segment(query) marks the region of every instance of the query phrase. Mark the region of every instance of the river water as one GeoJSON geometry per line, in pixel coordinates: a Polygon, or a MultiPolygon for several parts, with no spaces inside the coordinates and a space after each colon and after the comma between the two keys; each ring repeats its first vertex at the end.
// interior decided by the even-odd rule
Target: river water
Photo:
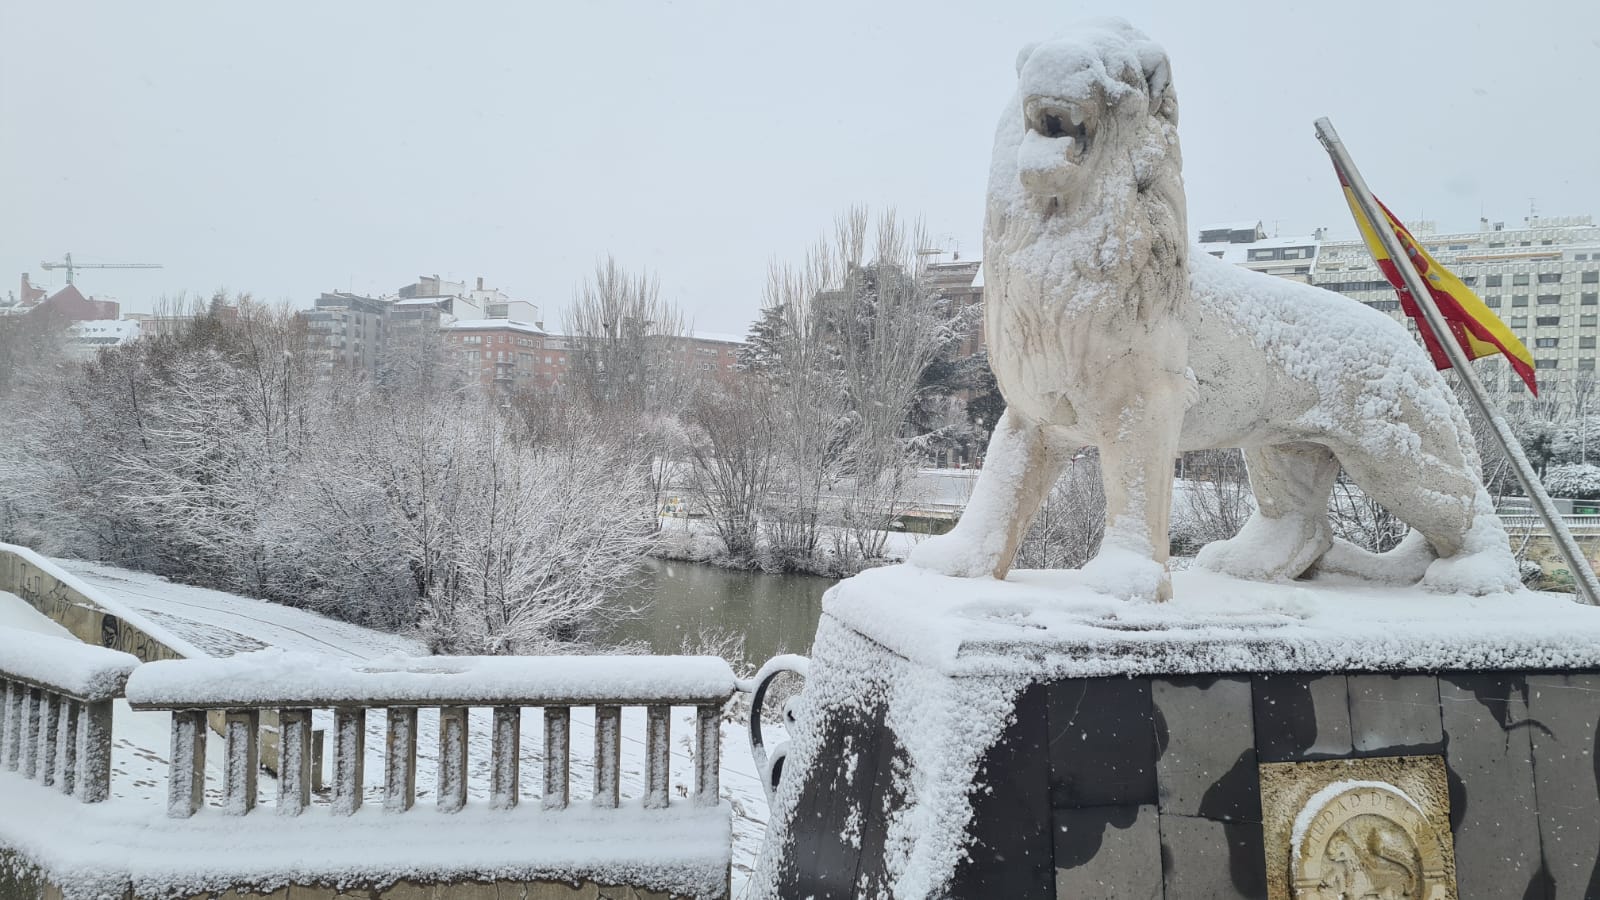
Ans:
{"type": "Polygon", "coordinates": [[[820,615],[822,593],[837,580],[819,576],[795,574],[776,575],[757,572],[730,570],[703,564],[651,559],[645,562],[642,581],[620,599],[635,612],[612,630],[612,639],[643,642],[651,654],[676,654],[694,650],[701,633],[742,635],[746,660],[756,667],[778,653],[808,653],[820,615]]]}

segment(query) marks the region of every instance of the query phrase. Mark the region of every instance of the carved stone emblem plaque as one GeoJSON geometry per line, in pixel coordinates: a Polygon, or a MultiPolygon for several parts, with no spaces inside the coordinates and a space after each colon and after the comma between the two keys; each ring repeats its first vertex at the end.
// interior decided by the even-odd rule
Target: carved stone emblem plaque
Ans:
{"type": "Polygon", "coordinates": [[[1264,836],[1269,900],[1457,900],[1446,769],[1439,755],[1264,764],[1260,768],[1264,836]]]}

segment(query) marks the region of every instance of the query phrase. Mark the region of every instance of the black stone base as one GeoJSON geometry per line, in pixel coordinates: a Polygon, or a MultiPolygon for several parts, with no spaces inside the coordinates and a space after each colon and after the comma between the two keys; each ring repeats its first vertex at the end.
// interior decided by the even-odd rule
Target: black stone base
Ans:
{"type": "MultiPolygon", "coordinates": [[[[1258,763],[1427,754],[1441,754],[1447,763],[1458,888],[1462,900],[1579,900],[1600,898],[1600,755],[1596,752],[1600,673],[1444,672],[1436,674],[1274,674],[1066,679],[1030,685],[1016,698],[1015,719],[983,757],[974,786],[966,855],[941,895],[962,898],[1267,898],[1263,842],[1258,763]]],[[[820,716],[819,759],[838,761],[811,770],[777,854],[779,896],[848,899],[886,891],[885,810],[894,810],[906,763],[881,699],[810,712],[820,716]]]]}

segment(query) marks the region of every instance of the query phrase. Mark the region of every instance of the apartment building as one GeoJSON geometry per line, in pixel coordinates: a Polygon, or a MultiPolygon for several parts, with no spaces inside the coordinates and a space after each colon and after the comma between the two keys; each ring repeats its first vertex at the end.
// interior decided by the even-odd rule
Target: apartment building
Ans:
{"type": "MultiPolygon", "coordinates": [[[[1436,260],[1459,276],[1506,322],[1533,354],[1541,393],[1554,393],[1593,379],[1600,353],[1600,230],[1589,216],[1549,217],[1529,216],[1519,228],[1483,219],[1475,230],[1442,232],[1427,220],[1407,223],[1415,238],[1436,260]]],[[[1320,234],[1299,238],[1269,238],[1262,231],[1215,226],[1201,229],[1201,248],[1212,255],[1260,271],[1304,281],[1351,297],[1408,324],[1395,293],[1359,239],[1328,241],[1320,234]]],[[[1508,377],[1507,390],[1521,391],[1520,381],[1508,377]]]]}
{"type": "Polygon", "coordinates": [[[389,303],[383,300],[345,292],[332,292],[319,295],[312,309],[303,313],[312,347],[323,351],[321,358],[321,374],[328,375],[338,371],[376,378],[382,349],[387,337],[386,329],[389,303]]]}

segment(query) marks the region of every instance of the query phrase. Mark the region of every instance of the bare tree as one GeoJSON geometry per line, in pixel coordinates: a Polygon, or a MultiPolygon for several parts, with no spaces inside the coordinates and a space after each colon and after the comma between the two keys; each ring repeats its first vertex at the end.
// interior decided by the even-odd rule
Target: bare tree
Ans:
{"type": "Polygon", "coordinates": [[[710,513],[710,520],[731,560],[745,564],[757,560],[760,534],[758,524],[759,511],[769,491],[775,466],[774,446],[776,435],[774,416],[764,385],[755,379],[742,376],[699,392],[686,410],[690,484],[697,498],[710,513]]]}
{"type": "Polygon", "coordinates": [[[763,345],[752,356],[752,368],[774,382],[783,420],[784,477],[791,500],[778,522],[786,549],[813,556],[824,505],[837,529],[833,534],[834,556],[841,568],[881,556],[887,529],[897,516],[915,462],[907,420],[919,393],[923,373],[947,344],[961,335],[959,312],[929,284],[916,251],[926,242],[920,228],[905,229],[891,211],[873,220],[864,209],[856,209],[838,218],[831,238],[813,247],[803,268],[777,268],[769,280],[767,311],[760,326],[763,345]]]}
{"type": "Polygon", "coordinates": [[[567,387],[572,398],[604,425],[607,430],[630,441],[640,475],[658,504],[670,474],[670,461],[682,442],[678,418],[699,382],[685,338],[688,332],[681,310],[660,297],[658,280],[651,273],[630,274],[611,257],[598,264],[592,280],[580,288],[566,314],[566,327],[571,345],[567,387]]]}
{"type": "Polygon", "coordinates": [[[1015,566],[1021,568],[1053,569],[1080,568],[1098,552],[1104,534],[1105,500],[1097,450],[1086,448],[1074,456],[1067,471],[1054,485],[1020,545],[1015,566]]]}
{"type": "Polygon", "coordinates": [[[1175,483],[1172,536],[1175,555],[1191,555],[1205,544],[1230,538],[1237,534],[1254,510],[1253,497],[1249,487],[1242,454],[1238,449],[1196,451],[1183,454],[1181,461],[1183,477],[1175,483]]]}

